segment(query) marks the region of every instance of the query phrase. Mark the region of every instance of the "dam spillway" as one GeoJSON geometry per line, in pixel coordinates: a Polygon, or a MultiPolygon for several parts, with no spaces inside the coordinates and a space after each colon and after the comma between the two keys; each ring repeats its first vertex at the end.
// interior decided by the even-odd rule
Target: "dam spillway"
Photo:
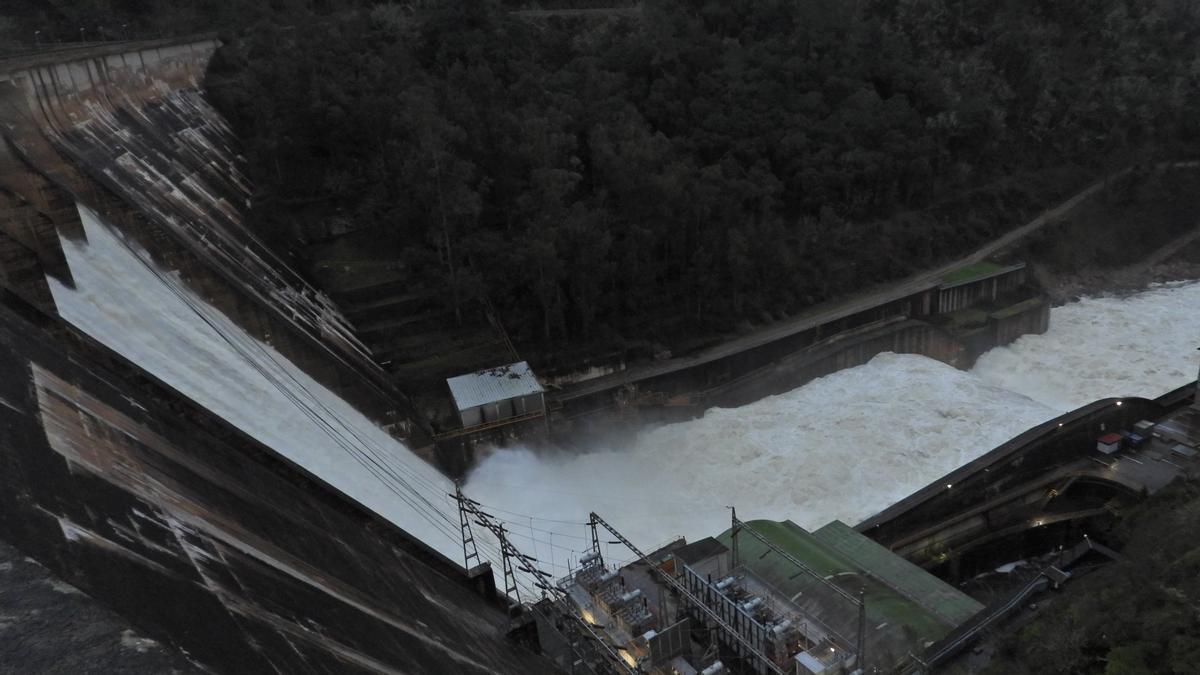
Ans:
{"type": "MultiPolygon", "coordinates": [[[[765,516],[807,523],[864,518],[1023,430],[1068,409],[1089,392],[1151,394],[1191,379],[1187,359],[1200,326],[1188,310],[1200,300],[1200,282],[1159,287],[1129,298],[1091,298],[1054,310],[1065,317],[1046,335],[1027,339],[985,355],[973,372],[963,372],[923,356],[883,354],[864,366],[829,375],[791,392],[734,409],[712,409],[699,420],[645,429],[630,446],[555,453],[502,449],[489,456],[471,476],[469,492],[510,525],[512,536],[546,568],[559,574],[576,565],[586,546],[583,523],[589,510],[604,510],[646,548],[681,534],[693,540],[723,529],[728,517],[722,501],[765,516]],[[1107,366],[1105,380],[1074,376],[1080,359],[1097,359],[1107,366]],[[1027,369],[1011,388],[999,385],[1002,376],[1027,369]],[[1120,333],[1096,328],[1122,326],[1120,333]]],[[[157,269],[92,213],[81,211],[87,241],[63,241],[77,288],[52,283],[53,298],[65,319],[348,495],[453,558],[459,544],[454,536],[388,491],[385,480],[355,465],[346,449],[326,444],[330,434],[297,415],[297,405],[279,394],[225,338],[238,329],[193,295],[185,303],[170,274],[157,269]]],[[[316,383],[303,381],[337,421],[350,426],[391,457],[436,506],[452,508],[436,491],[449,485],[437,472],[316,383]]],[[[276,353],[268,361],[297,379],[305,377],[276,353]]]]}
{"type": "Polygon", "coordinates": [[[53,279],[50,287],[62,317],[164,382],[347,495],[443,553],[454,556],[461,548],[456,517],[448,496],[454,485],[434,468],[266,344],[260,343],[192,292],[172,274],[157,269],[147,253],[123,239],[88,208],[80,207],[86,241],[63,240],[63,249],[75,281],[75,289],[53,279]]]}
{"type": "MultiPolygon", "coordinates": [[[[7,300],[0,308],[0,461],[0,536],[50,568],[55,574],[128,617],[138,627],[216,672],[400,672],[443,673],[447,664],[463,673],[550,673],[551,664],[505,640],[511,621],[501,602],[489,602],[486,579],[465,575],[461,567],[304,469],[300,461],[279,452],[170,388],[158,377],[90,339],[7,300]]],[[[234,382],[240,382],[242,363],[225,363],[234,382]]],[[[154,340],[142,332],[126,331],[146,345],[154,340]]],[[[261,411],[261,398],[244,410],[261,411]]],[[[185,359],[176,344],[168,352],[185,359]]],[[[128,307],[140,308],[127,292],[128,307]]]]}

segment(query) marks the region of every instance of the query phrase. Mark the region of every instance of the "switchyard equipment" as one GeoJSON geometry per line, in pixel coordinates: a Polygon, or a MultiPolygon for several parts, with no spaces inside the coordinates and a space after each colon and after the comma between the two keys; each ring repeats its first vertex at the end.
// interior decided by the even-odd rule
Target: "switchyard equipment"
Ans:
{"type": "Polygon", "coordinates": [[[465,496],[459,484],[451,496],[457,501],[463,537],[464,563],[468,569],[480,564],[477,541],[470,526],[472,520],[489,531],[498,540],[502,562],[506,597],[510,603],[510,615],[517,616],[526,606],[521,603],[519,589],[521,585],[516,575],[517,570],[530,576],[533,587],[543,592],[542,602],[527,606],[540,619],[536,628],[553,632],[570,651],[568,669],[572,674],[580,667],[595,675],[638,675],[643,672],[617,653],[617,649],[597,633],[591,621],[571,610],[566,604],[566,592],[554,583],[552,577],[537,566],[537,560],[516,548],[507,537],[503,524],[481,509],[480,503],[465,496]]]}
{"type": "MultiPolygon", "coordinates": [[[[679,567],[672,565],[673,572],[668,572],[615,528],[594,512],[590,517],[590,527],[601,526],[635,555],[665,590],[673,591],[687,614],[694,615],[696,620],[716,632],[716,640],[749,665],[756,674],[786,675],[791,669],[787,667],[787,660],[769,654],[762,638],[767,629],[750,618],[750,613],[762,605],[762,597],[752,598],[731,612],[726,596],[718,594],[724,602],[714,603],[712,596],[703,597],[701,587],[697,585],[695,572],[685,566],[684,581],[677,578],[679,567]]],[[[792,633],[781,622],[772,622],[772,636],[776,627],[781,627],[780,638],[791,637],[792,633]]],[[[654,667],[659,664],[649,663],[654,667]]]]}
{"type": "Polygon", "coordinates": [[[821,675],[888,672],[914,664],[925,644],[939,639],[977,613],[983,606],[837,521],[811,534],[789,522],[749,524],[738,519],[733,511],[730,530],[717,539],[708,538],[689,544],[681,539],[646,554],[595,512],[588,518],[593,548],[580,560],[580,567],[558,583],[581,617],[616,647],[625,661],[650,674],[724,672],[731,664],[735,672],[762,675],[821,675]],[[635,554],[633,562],[612,569],[600,555],[600,530],[635,554]]]}

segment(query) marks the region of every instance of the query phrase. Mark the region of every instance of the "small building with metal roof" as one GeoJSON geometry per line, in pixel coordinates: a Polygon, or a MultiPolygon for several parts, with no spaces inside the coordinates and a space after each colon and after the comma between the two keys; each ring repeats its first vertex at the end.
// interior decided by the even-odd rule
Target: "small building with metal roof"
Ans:
{"type": "Polygon", "coordinates": [[[545,413],[544,389],[525,360],[446,379],[464,429],[490,423],[533,416],[545,413]]]}
{"type": "Polygon", "coordinates": [[[1097,450],[1104,454],[1112,454],[1120,450],[1122,443],[1122,436],[1116,433],[1108,433],[1097,438],[1097,450]]]}

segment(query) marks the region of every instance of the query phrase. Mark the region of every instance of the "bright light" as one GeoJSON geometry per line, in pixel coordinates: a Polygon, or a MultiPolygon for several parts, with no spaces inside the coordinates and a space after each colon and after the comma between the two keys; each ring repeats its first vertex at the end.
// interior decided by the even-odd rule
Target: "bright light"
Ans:
{"type": "Polygon", "coordinates": [[[946,486],[947,489],[951,489],[953,485],[948,483],[946,486]]]}
{"type": "Polygon", "coordinates": [[[1116,404],[1117,406],[1121,406],[1122,405],[1122,401],[1117,401],[1116,404]]]}

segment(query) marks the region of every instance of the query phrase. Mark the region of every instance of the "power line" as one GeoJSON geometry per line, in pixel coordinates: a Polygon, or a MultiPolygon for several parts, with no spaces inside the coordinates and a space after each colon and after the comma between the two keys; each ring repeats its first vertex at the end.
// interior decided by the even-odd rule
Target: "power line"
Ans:
{"type": "MultiPolygon", "coordinates": [[[[147,260],[124,238],[113,233],[116,238],[153,276],[202,321],[241,358],[336,444],[353,457],[379,482],[451,541],[458,539],[448,525],[452,522],[446,513],[433,504],[398,473],[394,464],[387,462],[370,443],[353,431],[351,427],[277,361],[263,345],[242,333],[242,342],[248,342],[259,351],[268,363],[285,376],[308,397],[312,404],[308,404],[279,377],[271,373],[267,365],[219,325],[219,321],[208,315],[186,289],[180,288],[178,282],[163,273],[147,260]],[[357,447],[313,406],[319,407],[363,447],[357,447]]],[[[431,481],[410,471],[405,471],[411,477],[433,488],[431,481]]]]}
{"type": "MultiPolygon", "coordinates": [[[[428,477],[400,462],[363,434],[302,381],[265,346],[240,330],[230,330],[223,324],[229,320],[207,304],[201,302],[173,276],[162,272],[127,240],[113,232],[120,244],[161,284],[271,387],[333,442],[334,446],[351,456],[367,473],[438,532],[452,541],[462,540],[469,531],[469,523],[455,523],[437,502],[454,503],[444,489],[428,477]]],[[[553,582],[553,577],[541,568],[547,563],[519,552],[508,539],[509,535],[526,536],[516,530],[509,532],[492,521],[493,517],[478,509],[478,502],[473,502],[478,523],[493,525],[487,528],[496,537],[498,545],[484,539],[468,542],[479,546],[473,551],[475,560],[487,559],[505,570],[506,592],[517,596],[521,588],[534,597],[536,590],[561,600],[562,592],[553,582]]],[[[583,551],[536,537],[534,532],[587,541],[584,537],[533,527],[533,520],[585,527],[583,522],[542,518],[505,510],[509,514],[523,516],[529,520],[530,540],[536,549],[539,544],[572,554],[582,555],[583,551]]],[[[571,624],[594,639],[616,660],[616,654],[572,613],[568,613],[576,623],[571,624]]],[[[571,570],[569,565],[561,565],[552,560],[548,565],[553,568],[571,570]]],[[[471,559],[464,541],[464,563],[469,565],[471,559]]]]}
{"type": "MultiPolygon", "coordinates": [[[[515,588],[517,584],[513,570],[514,566],[532,576],[534,586],[542,591],[543,596],[551,597],[568,623],[579,635],[601,650],[612,671],[635,675],[641,672],[640,668],[631,667],[616,652],[592,627],[574,612],[565,607],[567,593],[554,583],[550,575],[536,566],[536,559],[523,553],[508,541],[503,525],[494,522],[493,517],[480,509],[480,504],[464,495],[460,485],[456,485],[454,497],[460,509],[460,520],[465,523],[469,522],[468,514],[478,523],[493,533],[500,542],[506,588],[515,588]]],[[[568,638],[568,643],[575,654],[582,657],[568,638]]],[[[595,672],[595,668],[588,664],[589,669],[595,672]]],[[[541,614],[552,625],[548,618],[541,614]]]]}

